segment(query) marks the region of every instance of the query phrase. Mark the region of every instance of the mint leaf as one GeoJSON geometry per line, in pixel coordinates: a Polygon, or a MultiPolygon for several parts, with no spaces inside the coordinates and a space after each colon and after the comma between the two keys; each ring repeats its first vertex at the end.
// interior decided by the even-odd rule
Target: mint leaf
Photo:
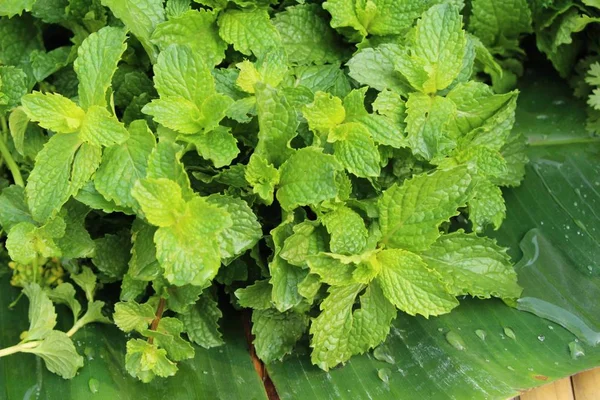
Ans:
{"type": "Polygon", "coordinates": [[[56,324],[56,320],[57,316],[53,305],[47,295],[36,282],[28,285],[23,289],[23,293],[29,298],[29,307],[28,316],[30,323],[29,327],[23,337],[23,341],[28,341],[41,340],[47,338],[51,333],[56,324]]]}
{"type": "Polygon", "coordinates": [[[115,202],[115,204],[137,210],[138,205],[130,192],[137,181],[145,177],[148,159],[152,151],[156,145],[154,136],[144,121],[135,121],[128,127],[129,137],[122,145],[114,145],[105,149],[100,166],[95,176],[94,181],[97,190],[107,199],[115,202]]]}
{"type": "Polygon", "coordinates": [[[274,361],[283,359],[286,354],[291,353],[294,346],[306,330],[308,326],[308,316],[290,311],[282,313],[272,309],[265,310],[255,310],[252,315],[252,333],[255,335],[254,344],[257,356],[265,363],[270,363],[274,361]]]}
{"type": "Polygon", "coordinates": [[[140,280],[149,281],[158,277],[161,271],[160,267],[156,258],[156,248],[154,242],[154,235],[156,231],[156,227],[148,224],[137,218],[132,225],[132,241],[131,258],[129,262],[129,266],[128,273],[132,278],[140,280]]]}
{"type": "Polygon", "coordinates": [[[469,27],[484,44],[488,46],[500,45],[502,40],[511,40],[518,39],[521,34],[531,32],[532,15],[527,0],[512,0],[508,2],[497,3],[492,0],[475,0],[472,4],[472,15],[469,21],[469,27]]]}
{"type": "Polygon", "coordinates": [[[245,170],[245,179],[252,188],[253,193],[257,194],[268,206],[273,202],[274,191],[276,186],[279,182],[280,177],[277,169],[264,158],[254,153],[251,157],[245,170]]]}
{"type": "Polygon", "coordinates": [[[74,69],[77,74],[79,82],[79,102],[83,109],[86,110],[95,105],[103,107],[107,106],[106,93],[111,83],[112,77],[117,67],[117,64],[126,48],[125,42],[126,38],[124,29],[113,27],[104,27],[97,32],[93,33],[84,40],[78,50],[78,56],[74,63],[74,69]]]}
{"type": "Polygon", "coordinates": [[[417,175],[411,179],[404,182],[402,186],[395,185],[386,190],[379,201],[379,219],[382,235],[381,243],[387,247],[396,248],[402,248],[413,251],[421,251],[427,249],[441,235],[438,228],[439,224],[458,214],[457,208],[465,205],[471,194],[471,183],[472,179],[465,166],[445,171],[441,170],[429,175],[425,174],[417,175]]]}
{"type": "Polygon", "coordinates": [[[72,193],[70,184],[72,163],[76,152],[82,143],[76,133],[70,134],[58,134],[51,137],[42,150],[37,154],[35,166],[28,178],[27,185],[25,190],[28,203],[32,215],[35,220],[41,222],[46,221],[58,212],[62,206],[69,198],[72,193]]]}
{"type": "Polygon", "coordinates": [[[380,155],[377,147],[371,137],[368,129],[362,124],[353,122],[349,122],[338,126],[330,136],[329,141],[333,141],[334,155],[349,172],[359,177],[374,177],[379,175],[380,171],[380,155]]]}
{"type": "Polygon", "coordinates": [[[506,249],[499,247],[494,240],[462,232],[458,232],[441,236],[433,246],[421,255],[429,267],[437,271],[443,278],[453,295],[470,295],[482,298],[497,297],[508,299],[519,298],[522,289],[517,282],[517,276],[509,257],[506,253],[506,249]]]}
{"type": "Polygon", "coordinates": [[[130,301],[128,302],[120,302],[115,305],[115,310],[113,317],[116,325],[125,332],[129,332],[133,330],[140,331],[145,330],[155,318],[155,312],[153,307],[149,303],[139,304],[134,301],[130,301]]]}
{"type": "Polygon", "coordinates": [[[238,147],[236,138],[232,134],[229,128],[219,127],[204,133],[185,138],[195,145],[198,152],[204,159],[212,160],[214,166],[218,168],[229,165],[236,157],[240,151],[238,147]]]}
{"type": "Polygon", "coordinates": [[[270,48],[280,46],[281,40],[280,36],[275,27],[271,22],[267,11],[263,9],[257,8],[253,10],[237,10],[231,9],[221,13],[218,20],[219,30],[219,35],[228,43],[233,45],[235,49],[243,54],[248,55],[252,54],[258,55],[270,48]]]}
{"type": "Polygon", "coordinates": [[[257,310],[265,310],[272,307],[271,299],[272,297],[272,287],[266,279],[262,281],[258,281],[253,284],[241,289],[237,289],[234,293],[237,298],[240,306],[257,310]]]}
{"type": "Polygon", "coordinates": [[[328,237],[323,227],[309,221],[305,221],[293,227],[293,233],[285,239],[283,246],[279,255],[291,264],[300,267],[306,267],[307,257],[311,255],[315,255],[328,249],[327,242],[328,237]]]}
{"type": "Polygon", "coordinates": [[[86,266],[84,266],[79,274],[71,274],[71,279],[80,287],[85,291],[87,302],[92,304],[96,287],[96,277],[90,268],[86,266]]]}
{"type": "Polygon", "coordinates": [[[222,313],[219,309],[215,300],[209,294],[203,294],[195,305],[191,307],[184,313],[179,315],[184,325],[184,330],[193,342],[205,348],[210,348],[219,346],[224,344],[218,322],[222,317],[222,313]]]}
{"type": "Polygon", "coordinates": [[[147,383],[153,380],[156,376],[165,377],[174,375],[178,369],[176,365],[168,359],[166,350],[158,348],[157,344],[152,344],[140,339],[130,339],[127,343],[127,353],[125,359],[125,366],[130,375],[139,379],[143,382],[147,383]]]}
{"type": "Polygon", "coordinates": [[[77,131],[80,127],[85,117],[85,112],[73,102],[59,94],[48,93],[44,94],[40,92],[35,92],[26,95],[22,98],[23,110],[27,115],[29,119],[37,122],[42,127],[60,133],[71,133],[77,131]]]}
{"type": "Polygon", "coordinates": [[[331,236],[330,244],[331,252],[339,254],[361,254],[366,245],[368,232],[363,219],[358,213],[347,207],[340,207],[333,211],[322,216],[322,222],[331,236]]]}
{"type": "Polygon", "coordinates": [[[21,351],[35,354],[43,359],[48,370],[61,376],[66,379],[72,379],[76,374],[78,369],[84,366],[83,357],[78,354],[72,341],[65,333],[58,331],[51,331],[38,346],[32,348],[22,349],[21,351]]]}
{"type": "Polygon", "coordinates": [[[310,104],[303,107],[302,111],[304,116],[308,122],[310,129],[317,133],[326,135],[333,129],[342,123],[346,117],[346,112],[341,100],[342,99],[320,91],[315,93],[314,101],[310,104]]]}
{"type": "Polygon", "coordinates": [[[76,298],[76,292],[74,287],[69,283],[60,283],[57,287],[47,292],[48,298],[54,303],[67,305],[71,310],[73,314],[73,320],[77,321],[81,312],[81,305],[76,298]]]}
{"type": "Polygon", "coordinates": [[[114,116],[109,113],[104,107],[96,106],[90,106],[86,114],[79,133],[82,140],[95,146],[110,146],[123,143],[128,139],[129,134],[122,123],[114,116]]]}
{"type": "Polygon", "coordinates": [[[194,349],[191,344],[180,337],[180,335],[183,330],[183,323],[178,319],[170,317],[163,317],[160,321],[156,330],[147,330],[143,332],[144,335],[154,339],[158,346],[163,348],[167,351],[167,355],[173,360],[178,361],[194,357],[195,353],[194,349]]]}
{"type": "Polygon", "coordinates": [[[402,311],[412,315],[421,314],[427,318],[431,315],[439,315],[449,312],[459,304],[453,295],[448,292],[445,285],[442,281],[442,276],[434,270],[428,268],[423,259],[416,254],[408,251],[396,249],[389,249],[378,253],[376,259],[381,265],[381,271],[376,280],[379,284],[386,298],[402,311]]]}
{"type": "Polygon", "coordinates": [[[206,62],[211,67],[221,62],[225,55],[226,43],[220,38],[216,22],[217,12],[204,9],[199,10],[189,10],[179,15],[171,17],[167,21],[162,23],[157,26],[152,35],[152,42],[158,46],[161,51],[165,51],[171,44],[188,45],[193,49],[194,53],[199,54],[206,62]]]}
{"type": "Polygon", "coordinates": [[[319,149],[309,147],[297,151],[280,167],[280,182],[277,197],[283,209],[290,210],[298,206],[317,204],[322,201],[334,198],[338,194],[338,189],[334,181],[336,173],[340,168],[338,162],[330,155],[323,154],[319,149]]]}

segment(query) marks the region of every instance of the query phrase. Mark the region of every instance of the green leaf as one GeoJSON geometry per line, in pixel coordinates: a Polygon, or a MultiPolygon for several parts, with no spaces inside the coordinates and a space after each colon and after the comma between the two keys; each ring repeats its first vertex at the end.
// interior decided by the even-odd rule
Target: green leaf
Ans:
{"type": "Polygon", "coordinates": [[[373,48],[366,48],[359,51],[348,61],[349,75],[354,79],[363,85],[367,85],[380,91],[387,89],[393,90],[403,94],[411,91],[408,83],[396,70],[396,66],[397,58],[403,54],[403,50],[398,44],[387,43],[373,48]]]}
{"type": "Polygon", "coordinates": [[[380,175],[380,155],[376,145],[370,135],[369,131],[364,125],[354,122],[349,122],[338,126],[331,134],[329,140],[332,141],[335,139],[333,146],[334,150],[334,155],[349,172],[359,177],[375,177],[380,175]]]}
{"type": "Polygon", "coordinates": [[[271,299],[272,297],[272,287],[266,279],[261,281],[257,281],[253,284],[241,289],[237,289],[235,292],[235,296],[237,297],[239,305],[243,307],[250,308],[257,310],[265,310],[272,307],[271,299]]]}
{"type": "Polygon", "coordinates": [[[281,165],[293,152],[290,146],[290,142],[297,134],[298,122],[296,112],[286,99],[281,93],[274,89],[262,84],[255,85],[257,106],[258,120],[260,129],[258,135],[258,143],[256,146],[255,153],[265,158],[268,162],[273,164],[277,167],[281,165]]]}
{"type": "Polygon", "coordinates": [[[469,211],[469,219],[472,223],[474,232],[481,232],[486,225],[490,224],[496,229],[500,228],[502,222],[505,218],[506,214],[506,206],[500,188],[485,179],[477,184],[473,197],[468,203],[469,211]]]}
{"type": "Polygon", "coordinates": [[[190,343],[181,338],[180,335],[183,330],[183,323],[178,319],[170,317],[163,317],[160,321],[156,330],[147,330],[143,332],[143,334],[154,339],[158,346],[163,348],[167,351],[167,355],[172,359],[176,361],[180,361],[186,359],[193,358],[195,353],[193,348],[190,343]]]}
{"type": "Polygon", "coordinates": [[[162,178],[172,180],[178,184],[182,192],[183,198],[187,200],[191,199],[194,195],[191,187],[189,178],[183,164],[180,160],[183,154],[183,147],[169,140],[162,139],[157,145],[150,155],[147,168],[147,177],[157,179],[162,178]]]}
{"type": "Polygon", "coordinates": [[[117,68],[117,64],[126,48],[126,35],[124,29],[113,27],[104,27],[97,32],[93,33],[84,40],[78,50],[78,56],[74,63],[74,69],[77,74],[79,82],[78,92],[79,96],[79,103],[85,111],[92,106],[96,106],[105,107],[107,104],[106,93],[111,84],[112,77],[117,68]]]}
{"type": "Polygon", "coordinates": [[[253,193],[258,194],[263,201],[268,205],[272,204],[275,187],[279,182],[280,177],[278,170],[263,157],[254,153],[250,158],[250,159],[244,173],[245,179],[252,188],[253,193]]]}
{"type": "Polygon", "coordinates": [[[24,336],[22,341],[32,341],[46,339],[51,333],[56,324],[56,320],[57,316],[53,304],[46,294],[36,282],[28,285],[23,289],[23,293],[29,298],[29,308],[28,317],[30,322],[29,327],[24,336]]]}
{"type": "Polygon", "coordinates": [[[165,20],[165,14],[162,0],[135,0],[126,2],[122,2],[115,0],[102,0],[102,5],[108,7],[114,15],[122,21],[125,25],[140,41],[152,59],[156,59],[157,51],[150,42],[150,37],[158,25],[165,20]]]}
{"type": "Polygon", "coordinates": [[[114,321],[119,328],[125,332],[129,332],[133,330],[140,331],[146,330],[155,317],[155,312],[152,306],[147,303],[143,304],[139,304],[134,301],[130,301],[128,302],[120,302],[115,305],[115,311],[113,315],[114,321]]]}
{"type": "Polygon", "coordinates": [[[209,294],[203,294],[195,305],[191,307],[184,313],[179,315],[184,325],[184,330],[193,342],[205,348],[210,348],[220,346],[224,344],[218,322],[222,317],[222,313],[219,309],[215,300],[209,294]]]}
{"type": "Polygon", "coordinates": [[[204,159],[211,160],[216,168],[220,168],[231,164],[240,152],[237,144],[237,140],[231,133],[229,128],[219,126],[212,130],[187,138],[195,145],[198,152],[204,159]]]}
{"type": "Polygon", "coordinates": [[[497,3],[492,0],[475,0],[472,4],[472,15],[469,21],[469,27],[482,42],[487,46],[492,46],[499,45],[502,40],[510,40],[519,39],[520,35],[531,32],[532,17],[530,8],[526,0],[512,0],[508,2],[497,3]]]}
{"type": "Polygon", "coordinates": [[[15,148],[20,155],[25,156],[25,138],[27,131],[28,125],[30,120],[26,113],[22,107],[18,107],[13,110],[9,116],[9,128],[13,141],[15,148]]]}
{"type": "Polygon", "coordinates": [[[167,377],[174,375],[178,370],[177,365],[168,359],[166,350],[158,348],[157,344],[152,344],[140,339],[130,339],[127,343],[127,352],[125,360],[125,366],[130,375],[137,378],[146,383],[152,381],[156,376],[167,377]]]}
{"type": "Polygon", "coordinates": [[[70,183],[72,163],[76,152],[82,143],[77,134],[58,134],[51,137],[37,156],[35,166],[28,178],[27,185],[25,190],[28,204],[33,218],[37,221],[42,222],[46,221],[58,212],[62,206],[69,198],[72,193],[70,183]]]}
{"type": "Polygon", "coordinates": [[[62,46],[47,52],[36,50],[31,53],[30,57],[33,75],[38,82],[44,81],[47,78],[67,65],[71,60],[72,50],[73,50],[71,46],[62,46]]]}
{"type": "Polygon", "coordinates": [[[94,105],[89,107],[82,124],[79,135],[82,140],[95,146],[111,146],[117,144],[122,144],[129,138],[129,133],[123,124],[114,116],[110,114],[105,107],[97,106],[94,105]]]}
{"type": "Polygon", "coordinates": [[[74,287],[70,283],[66,283],[62,282],[52,290],[46,292],[49,299],[54,303],[67,305],[71,309],[73,316],[73,320],[77,321],[81,312],[81,305],[76,298],[76,291],[74,287]]]}
{"type": "Polygon", "coordinates": [[[24,189],[21,187],[16,185],[12,185],[5,188],[0,196],[0,224],[5,231],[8,232],[12,229],[12,227],[22,222],[34,223],[26,203],[24,189]]]}
{"type": "Polygon", "coordinates": [[[345,286],[331,286],[328,291],[329,294],[320,306],[321,312],[317,318],[313,320],[310,329],[312,337],[310,346],[313,348],[311,355],[311,361],[325,371],[349,359],[353,353],[350,334],[353,324],[352,307],[358,294],[364,289],[364,285],[360,284],[353,284],[345,286]]]}
{"type": "Polygon", "coordinates": [[[308,316],[290,311],[282,313],[274,309],[267,309],[263,310],[254,310],[252,316],[252,332],[255,336],[254,343],[257,355],[263,362],[268,363],[279,360],[292,351],[296,343],[307,329],[309,320],[308,316]]]}
{"type": "Polygon", "coordinates": [[[317,5],[313,4],[301,4],[295,6],[287,7],[285,11],[276,14],[273,23],[277,29],[281,37],[282,46],[286,51],[289,56],[289,61],[303,65],[313,63],[317,64],[334,63],[340,60],[340,50],[337,43],[334,31],[329,27],[325,18],[317,5]]]}
{"type": "Polygon", "coordinates": [[[189,10],[177,16],[171,17],[165,22],[158,25],[152,35],[152,42],[158,46],[161,51],[165,51],[171,44],[184,45],[188,45],[193,49],[194,53],[199,55],[201,59],[206,60],[206,64],[211,67],[219,63],[223,60],[225,51],[227,45],[219,36],[216,20],[218,12],[205,9],[198,10],[189,10]]]}
{"type": "Polygon", "coordinates": [[[517,277],[505,249],[501,248],[491,239],[459,232],[441,236],[429,249],[422,253],[422,257],[429,267],[435,270],[442,276],[450,291],[454,295],[470,295],[482,298],[488,298],[492,296],[509,299],[518,298],[522,290],[517,283],[517,277]]]}
{"type": "Polygon", "coordinates": [[[270,20],[268,12],[263,9],[257,8],[252,10],[237,10],[231,9],[221,13],[218,20],[219,30],[219,35],[228,43],[233,45],[234,49],[246,55],[252,54],[257,55],[263,53],[268,49],[272,47],[277,47],[281,45],[281,38],[276,28],[270,20]]]}
{"type": "Polygon", "coordinates": [[[363,219],[358,213],[347,207],[340,207],[322,217],[322,222],[331,236],[330,244],[331,252],[339,254],[361,254],[366,245],[368,232],[363,219]]]}
{"type": "Polygon", "coordinates": [[[331,95],[331,94],[319,91],[315,93],[314,101],[310,104],[303,107],[302,112],[308,122],[310,129],[317,133],[323,134],[327,135],[330,131],[342,123],[346,117],[346,112],[344,107],[340,98],[331,95]]]}
{"type": "MultiPolygon", "coordinates": [[[[294,233],[285,239],[283,246],[279,255],[291,264],[300,267],[306,267],[307,257],[328,250],[327,242],[328,240],[327,234],[323,228],[311,221],[306,221],[293,226],[294,233]]],[[[333,225],[336,225],[334,220],[333,225]]]]}
{"type": "Polygon", "coordinates": [[[64,221],[66,225],[64,236],[58,239],[57,243],[64,259],[86,258],[91,256],[95,248],[95,244],[85,226],[85,220],[90,211],[88,207],[78,201],[72,200],[65,204],[59,215],[64,221]]]}
{"type": "Polygon", "coordinates": [[[128,129],[130,137],[121,145],[116,145],[106,148],[103,155],[101,164],[94,178],[95,187],[105,198],[120,206],[131,208],[135,210],[139,207],[131,192],[134,185],[138,180],[144,178],[146,174],[146,168],[150,154],[156,145],[155,138],[145,122],[140,120],[132,122],[128,129]]]}
{"type": "Polygon", "coordinates": [[[317,204],[322,201],[334,198],[338,194],[338,189],[334,182],[336,173],[341,168],[333,156],[324,154],[318,149],[309,147],[297,151],[280,167],[280,182],[276,197],[284,210],[290,210],[300,206],[313,204],[317,204]]]}
{"type": "Polygon", "coordinates": [[[22,98],[23,110],[27,115],[29,119],[35,121],[43,128],[54,131],[58,133],[71,133],[77,131],[80,127],[85,117],[85,112],[73,102],[59,94],[49,93],[34,92],[26,95],[22,98]]]}
{"type": "Polygon", "coordinates": [[[446,98],[437,96],[432,97],[421,93],[411,93],[406,104],[407,141],[413,153],[427,160],[446,155],[456,146],[456,142],[452,136],[452,132],[447,128],[456,113],[456,109],[453,102],[446,98]]]}
{"type": "Polygon", "coordinates": [[[157,228],[148,224],[137,218],[132,225],[132,239],[133,245],[131,251],[131,258],[129,262],[128,274],[134,279],[149,281],[158,277],[161,272],[160,267],[156,258],[156,248],[154,242],[154,236],[157,228]]]}
{"type": "Polygon", "coordinates": [[[96,277],[90,268],[86,266],[84,266],[79,274],[71,274],[71,279],[80,287],[84,290],[88,303],[93,303],[94,294],[96,287],[96,277]]]}
{"type": "Polygon", "coordinates": [[[454,169],[437,171],[429,175],[425,174],[417,175],[411,179],[404,182],[402,186],[393,185],[385,192],[379,202],[379,221],[383,237],[380,242],[391,248],[401,248],[413,251],[419,251],[426,250],[440,235],[438,227],[441,223],[458,214],[457,209],[465,204],[471,194],[471,177],[465,167],[459,167],[454,169]]]}
{"type": "Polygon", "coordinates": [[[288,70],[288,58],[285,51],[280,48],[273,48],[258,55],[254,64],[246,60],[235,65],[240,71],[236,82],[237,86],[248,93],[255,93],[254,85],[258,82],[261,82],[272,87],[277,87],[285,77],[288,70]]]}
{"type": "Polygon", "coordinates": [[[21,350],[27,352],[35,354],[43,359],[48,370],[57,374],[66,379],[70,379],[74,377],[78,370],[84,365],[83,357],[78,354],[72,341],[65,333],[58,331],[51,331],[37,347],[21,350]]]}
{"type": "Polygon", "coordinates": [[[376,280],[379,284],[386,298],[392,302],[396,307],[410,315],[421,314],[427,318],[432,315],[439,315],[449,312],[459,304],[453,295],[449,293],[442,280],[442,275],[429,268],[422,259],[416,254],[408,251],[396,249],[390,249],[377,253],[377,260],[381,265],[381,271],[376,280]]]}
{"type": "Polygon", "coordinates": [[[10,1],[4,2],[0,5],[0,16],[7,16],[10,18],[16,15],[22,15],[23,11],[31,11],[31,7],[32,7],[36,0],[18,0],[14,1],[10,1]]]}
{"type": "Polygon", "coordinates": [[[315,274],[319,276],[321,281],[330,285],[337,286],[343,286],[355,283],[353,273],[356,267],[351,263],[341,259],[336,254],[326,253],[320,253],[318,254],[307,257],[307,261],[311,274],[315,274]]]}
{"type": "Polygon", "coordinates": [[[111,279],[122,279],[127,270],[128,264],[130,257],[131,246],[129,234],[129,231],[122,231],[117,234],[107,234],[101,238],[95,240],[95,254],[92,260],[93,264],[104,274],[111,279]]]}
{"type": "Polygon", "coordinates": [[[74,156],[71,175],[71,193],[76,196],[80,189],[87,183],[98,168],[100,164],[102,155],[102,150],[101,148],[88,143],[82,143],[74,156]]]}
{"type": "Polygon", "coordinates": [[[21,69],[11,66],[0,66],[0,112],[3,113],[14,108],[20,103],[22,96],[28,92],[27,81],[26,83],[27,76],[21,69]]]}
{"type": "Polygon", "coordinates": [[[214,205],[227,212],[230,216],[233,224],[225,229],[218,235],[220,246],[221,257],[227,259],[231,259],[242,254],[249,249],[255,246],[258,241],[262,238],[262,230],[255,214],[245,201],[231,196],[214,194],[206,198],[207,202],[214,205]]]}
{"type": "Polygon", "coordinates": [[[146,178],[137,181],[134,186],[132,192],[133,197],[137,200],[141,207],[147,220],[152,224],[161,227],[168,227],[174,225],[181,216],[186,210],[186,205],[183,199],[180,187],[174,182],[170,180],[162,178],[158,179],[146,178]]]}

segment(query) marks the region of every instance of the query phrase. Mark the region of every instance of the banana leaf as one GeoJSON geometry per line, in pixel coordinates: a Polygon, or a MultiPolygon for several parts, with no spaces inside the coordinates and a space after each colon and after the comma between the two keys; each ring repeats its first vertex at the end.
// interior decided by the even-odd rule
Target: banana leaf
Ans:
{"type": "MultiPolygon", "coordinates": [[[[352,358],[347,364],[325,373],[309,363],[309,346],[301,344],[294,355],[266,367],[280,399],[413,399],[503,399],[574,373],[600,365],[600,347],[595,347],[600,329],[600,278],[598,230],[600,226],[600,140],[587,136],[583,103],[571,99],[570,89],[551,73],[531,72],[523,78],[515,128],[528,136],[530,161],[524,183],[520,187],[506,191],[507,219],[500,230],[492,233],[517,261],[520,284],[526,289],[515,310],[498,300],[462,299],[460,307],[448,315],[429,319],[399,315],[392,328],[390,336],[376,356],[368,354],[352,358]]],[[[267,399],[266,390],[253,365],[238,316],[231,315],[224,320],[225,345],[211,350],[196,348],[196,358],[179,363],[180,372],[174,377],[143,384],[131,378],[124,369],[125,336],[113,326],[95,324],[80,331],[74,337],[79,352],[86,355],[86,365],[73,380],[67,381],[47,371],[39,359],[29,354],[19,354],[0,359],[0,399],[176,399],[267,399]]],[[[22,300],[13,311],[6,307],[18,294],[5,277],[0,277],[0,348],[17,343],[19,332],[27,328],[26,314],[27,302],[22,300]]]]}
{"type": "Polygon", "coordinates": [[[529,71],[522,80],[515,129],[525,134],[529,141],[528,151],[531,161],[527,168],[525,181],[520,187],[505,191],[507,218],[499,232],[487,232],[509,249],[513,259],[520,260],[516,267],[524,293],[515,310],[497,300],[462,299],[460,307],[450,314],[430,319],[400,315],[395,321],[388,339],[376,358],[369,354],[352,358],[345,366],[325,373],[310,364],[308,355],[298,355],[270,365],[267,369],[281,399],[364,399],[505,399],[526,390],[584,370],[600,365],[600,347],[592,347],[600,341],[600,232],[600,138],[589,137],[585,129],[585,105],[571,97],[572,90],[551,71],[529,71]]]}

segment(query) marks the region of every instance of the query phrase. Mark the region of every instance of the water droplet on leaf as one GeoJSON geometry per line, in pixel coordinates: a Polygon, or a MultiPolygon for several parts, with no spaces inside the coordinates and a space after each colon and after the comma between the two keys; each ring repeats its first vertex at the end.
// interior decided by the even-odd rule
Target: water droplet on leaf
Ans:
{"type": "Polygon", "coordinates": [[[100,384],[98,380],[94,378],[90,378],[88,382],[88,386],[91,393],[95,394],[99,392],[99,390],[100,384]]]}
{"type": "Polygon", "coordinates": [[[373,351],[373,355],[375,359],[386,362],[390,364],[395,364],[395,360],[393,356],[386,352],[386,350],[383,346],[379,346],[373,351]]]}
{"type": "Polygon", "coordinates": [[[460,351],[461,351],[465,350],[466,346],[463,340],[457,333],[453,331],[449,331],[446,335],[446,339],[448,342],[450,344],[455,348],[460,351]]]}
{"type": "Polygon", "coordinates": [[[389,383],[390,377],[392,373],[392,371],[388,368],[381,368],[383,369],[378,369],[378,377],[385,383],[389,383]]]}
{"type": "Polygon", "coordinates": [[[583,348],[579,342],[574,341],[569,343],[568,347],[569,347],[570,354],[572,359],[577,359],[581,357],[585,356],[585,352],[583,348]]]}
{"type": "Polygon", "coordinates": [[[540,335],[537,337],[540,342],[543,342],[545,340],[545,336],[541,335],[540,335]]]}
{"type": "Polygon", "coordinates": [[[486,332],[483,330],[479,329],[475,331],[476,335],[483,341],[485,341],[486,337],[486,332]]]}
{"type": "Polygon", "coordinates": [[[514,340],[516,340],[516,336],[514,332],[511,328],[505,327],[504,330],[504,334],[508,337],[514,340]]]}

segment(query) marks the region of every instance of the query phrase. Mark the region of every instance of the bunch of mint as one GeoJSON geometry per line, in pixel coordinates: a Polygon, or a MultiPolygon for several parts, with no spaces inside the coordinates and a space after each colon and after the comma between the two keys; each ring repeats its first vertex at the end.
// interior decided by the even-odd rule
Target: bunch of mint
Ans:
{"type": "Polygon", "coordinates": [[[517,186],[523,178],[526,160],[524,139],[512,131],[518,94],[513,88],[524,58],[518,43],[531,29],[531,12],[525,0],[512,2],[527,11],[526,16],[500,7],[494,23],[488,21],[493,0],[472,0],[466,9],[460,0],[345,1],[307,2],[252,0],[130,0],[14,0],[0,4],[0,86],[1,154],[6,168],[0,200],[0,218],[13,271],[13,281],[29,297],[31,326],[17,345],[0,351],[0,357],[19,351],[40,354],[49,369],[68,379],[83,365],[70,337],[89,322],[113,323],[133,336],[126,345],[126,370],[144,382],[176,374],[178,361],[194,357],[193,343],[207,348],[224,344],[218,327],[222,314],[218,300],[251,309],[256,352],[265,363],[284,358],[304,336],[310,340],[312,362],[325,371],[384,342],[398,311],[428,317],[447,313],[459,305],[457,296],[497,297],[510,301],[521,295],[514,268],[505,250],[484,235],[486,228],[498,229],[506,213],[501,187],[517,186]],[[65,333],[53,329],[57,321],[53,303],[67,305],[73,311],[74,327],[65,333]],[[97,291],[116,302],[114,309],[95,299],[97,291]],[[82,315],[81,298],[87,299],[87,311],[82,315]]]}

